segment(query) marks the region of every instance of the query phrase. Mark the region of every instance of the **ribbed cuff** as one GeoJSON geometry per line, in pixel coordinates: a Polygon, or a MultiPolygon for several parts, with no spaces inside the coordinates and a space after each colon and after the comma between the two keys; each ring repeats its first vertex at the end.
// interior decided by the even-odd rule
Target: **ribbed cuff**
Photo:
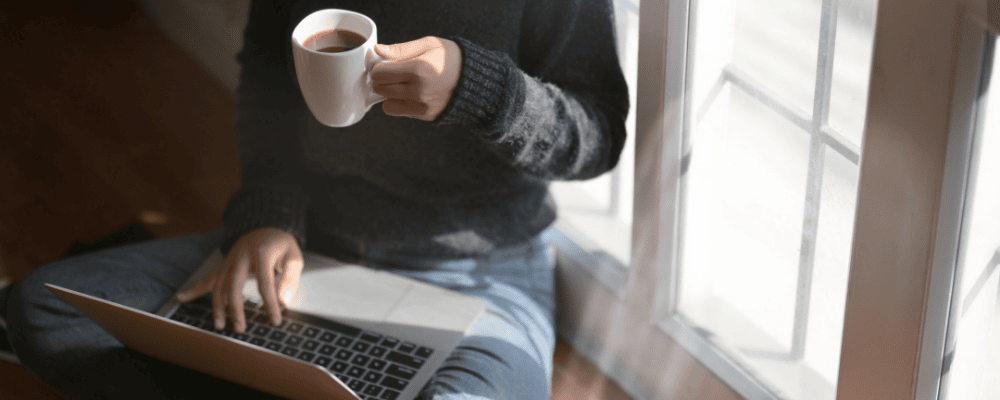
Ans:
{"type": "Polygon", "coordinates": [[[220,247],[221,252],[226,255],[230,249],[242,235],[254,229],[269,227],[281,229],[294,235],[301,249],[305,247],[306,216],[308,204],[308,197],[296,188],[276,188],[274,189],[257,189],[237,192],[230,201],[224,216],[225,238],[220,247]]]}
{"type": "Polygon", "coordinates": [[[505,53],[487,50],[460,37],[448,37],[462,49],[463,65],[459,80],[448,105],[435,122],[441,124],[471,124],[477,127],[485,127],[494,124],[501,114],[510,97],[523,83],[516,79],[517,68],[505,53]]]}

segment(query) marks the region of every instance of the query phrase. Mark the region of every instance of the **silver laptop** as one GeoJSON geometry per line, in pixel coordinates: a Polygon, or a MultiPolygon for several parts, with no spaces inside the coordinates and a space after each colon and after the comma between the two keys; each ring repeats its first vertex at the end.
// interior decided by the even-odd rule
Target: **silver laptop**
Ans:
{"type": "MultiPolygon", "coordinates": [[[[170,300],[154,315],[54,285],[47,287],[135,351],[227,380],[292,399],[412,400],[485,309],[482,300],[393,274],[344,263],[312,253],[304,253],[305,264],[298,292],[284,312],[282,326],[274,326],[269,323],[253,281],[243,287],[247,303],[247,332],[241,335],[214,329],[210,303],[205,297],[185,304],[170,300]]],[[[199,282],[220,266],[223,259],[219,252],[214,252],[178,291],[183,291],[199,282]]]]}

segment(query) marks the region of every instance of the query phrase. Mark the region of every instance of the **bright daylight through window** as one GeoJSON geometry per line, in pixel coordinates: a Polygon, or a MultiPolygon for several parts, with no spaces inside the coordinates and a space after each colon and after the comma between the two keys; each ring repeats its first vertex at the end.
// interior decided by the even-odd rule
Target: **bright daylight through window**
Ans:
{"type": "Polygon", "coordinates": [[[678,315],[706,339],[714,343],[780,399],[833,399],[836,391],[847,284],[877,0],[692,0],[689,21],[683,143],[678,315]]]}

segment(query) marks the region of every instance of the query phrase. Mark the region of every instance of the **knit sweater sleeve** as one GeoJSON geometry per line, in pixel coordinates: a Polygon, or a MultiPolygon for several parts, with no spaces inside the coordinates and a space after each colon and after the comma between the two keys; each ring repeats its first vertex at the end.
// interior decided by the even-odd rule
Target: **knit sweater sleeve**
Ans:
{"type": "Polygon", "coordinates": [[[459,81],[448,106],[436,122],[443,124],[459,123],[468,125],[502,158],[518,169],[538,178],[550,180],[568,180],[592,178],[612,169],[617,163],[626,138],[625,121],[629,107],[628,90],[618,60],[615,43],[612,7],[607,0],[542,0],[528,1],[523,16],[517,63],[506,53],[485,48],[461,37],[451,37],[462,49],[463,65],[459,81]]]}
{"type": "Polygon", "coordinates": [[[305,222],[308,200],[303,186],[297,135],[298,122],[304,106],[288,64],[291,59],[289,45],[291,12],[287,1],[254,0],[252,4],[244,39],[244,48],[237,57],[242,66],[237,94],[238,114],[235,127],[240,157],[242,186],[231,198],[224,215],[225,237],[220,249],[225,255],[242,234],[257,228],[275,227],[292,233],[303,247],[305,243],[305,222]]]}

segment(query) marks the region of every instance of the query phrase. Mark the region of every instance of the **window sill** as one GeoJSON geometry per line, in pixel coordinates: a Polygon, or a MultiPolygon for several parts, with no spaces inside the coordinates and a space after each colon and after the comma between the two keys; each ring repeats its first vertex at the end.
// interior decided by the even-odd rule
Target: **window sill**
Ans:
{"type": "Polygon", "coordinates": [[[571,184],[552,184],[552,193],[559,207],[559,215],[552,229],[545,232],[545,241],[557,247],[559,267],[568,267],[585,271],[613,292],[620,298],[624,296],[630,258],[631,226],[610,213],[581,188],[571,184]]]}

